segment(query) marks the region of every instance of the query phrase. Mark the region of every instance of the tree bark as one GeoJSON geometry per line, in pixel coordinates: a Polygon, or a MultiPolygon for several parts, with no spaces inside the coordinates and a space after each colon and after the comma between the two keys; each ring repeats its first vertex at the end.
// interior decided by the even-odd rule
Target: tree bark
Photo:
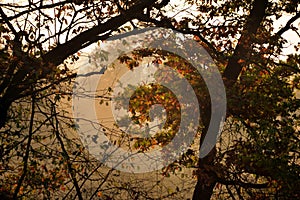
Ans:
{"type": "Polygon", "coordinates": [[[209,184],[204,184],[198,181],[195,187],[195,189],[197,192],[193,194],[193,200],[207,200],[205,199],[209,200],[211,197],[213,193],[213,188],[214,190],[215,185],[217,182],[215,181],[209,184]]]}
{"type": "Polygon", "coordinates": [[[193,196],[193,200],[210,200],[213,193],[213,190],[217,182],[217,178],[213,169],[213,161],[215,157],[216,153],[216,149],[214,148],[205,158],[201,159],[199,159],[199,170],[197,176],[197,183],[195,187],[193,196]]]}
{"type": "Polygon", "coordinates": [[[0,130],[3,126],[4,127],[5,124],[7,120],[7,116],[8,108],[10,106],[6,105],[6,104],[1,98],[0,100],[0,130]]]}
{"type": "Polygon", "coordinates": [[[233,55],[228,61],[227,67],[225,68],[223,76],[225,80],[225,85],[228,89],[237,81],[238,77],[242,70],[242,62],[239,62],[240,58],[244,60],[249,59],[250,54],[251,50],[251,46],[253,43],[254,36],[266,15],[266,10],[268,2],[268,0],[254,0],[253,5],[248,18],[241,36],[239,40],[233,55]]]}
{"type": "MultiPolygon", "coordinates": [[[[242,70],[242,64],[238,61],[241,59],[247,59],[250,55],[251,45],[253,41],[255,35],[261,23],[266,15],[266,11],[268,0],[255,0],[252,7],[248,18],[243,31],[233,55],[228,61],[227,67],[226,67],[223,75],[225,86],[227,90],[231,88],[238,79],[238,77],[242,70]]],[[[217,178],[215,175],[213,168],[213,161],[216,155],[216,150],[215,148],[204,158],[199,160],[199,171],[197,175],[198,180],[195,188],[193,196],[193,200],[210,200],[213,193],[213,190],[217,182],[217,178]]],[[[205,136],[207,128],[205,128],[201,137],[200,146],[201,146],[205,136]]],[[[209,123],[208,124],[207,119],[205,123],[204,121],[204,126],[207,127],[209,123]]],[[[211,108],[205,108],[206,112],[211,108]]],[[[205,114],[204,117],[209,115],[205,114]]]]}

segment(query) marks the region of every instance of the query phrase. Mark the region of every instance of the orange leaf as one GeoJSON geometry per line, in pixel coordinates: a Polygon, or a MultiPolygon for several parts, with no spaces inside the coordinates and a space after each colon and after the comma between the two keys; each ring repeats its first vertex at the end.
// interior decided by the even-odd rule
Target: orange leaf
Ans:
{"type": "Polygon", "coordinates": [[[247,62],[246,61],[242,59],[239,59],[238,62],[240,64],[247,62]]]}
{"type": "Polygon", "coordinates": [[[194,40],[196,41],[200,41],[200,40],[199,36],[194,35],[194,40]]]}
{"type": "Polygon", "coordinates": [[[62,185],[60,189],[63,191],[65,191],[67,189],[63,186],[62,185]]]}

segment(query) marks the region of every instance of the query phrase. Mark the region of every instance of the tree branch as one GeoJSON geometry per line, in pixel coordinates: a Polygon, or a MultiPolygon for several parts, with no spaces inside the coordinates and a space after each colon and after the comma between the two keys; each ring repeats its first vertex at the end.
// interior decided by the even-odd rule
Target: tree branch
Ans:
{"type": "Polygon", "coordinates": [[[275,37],[279,37],[280,36],[291,28],[292,23],[293,23],[298,19],[300,18],[300,12],[299,12],[289,20],[284,27],[279,30],[275,35],[275,37]]]}
{"type": "Polygon", "coordinates": [[[121,14],[108,20],[104,23],[89,29],[63,44],[59,45],[55,48],[43,56],[44,62],[51,63],[55,66],[60,64],[69,56],[75,53],[86,46],[87,42],[89,44],[95,42],[99,40],[99,35],[118,28],[119,27],[129,21],[136,18],[143,10],[145,8],[154,4],[157,0],[143,0],[137,4],[133,6],[129,9],[125,11],[121,14]]]}
{"type": "Polygon", "coordinates": [[[35,111],[35,96],[34,94],[32,95],[31,110],[30,124],[29,127],[28,140],[26,148],[26,150],[25,154],[23,158],[23,172],[19,180],[18,179],[17,187],[16,187],[13,195],[13,199],[17,199],[18,194],[20,190],[22,184],[26,176],[27,172],[27,168],[29,156],[31,143],[32,139],[33,131],[33,124],[35,111]]]}
{"type": "MultiPolygon", "coordinates": [[[[7,17],[8,20],[12,20],[17,18],[21,16],[29,13],[32,12],[39,10],[50,8],[53,8],[60,5],[64,5],[68,3],[72,3],[72,0],[66,0],[66,1],[54,3],[52,4],[48,4],[41,6],[30,9],[20,12],[19,13],[12,16],[7,17]]],[[[10,6],[9,5],[5,4],[0,4],[2,7],[6,6],[10,6]]],[[[3,18],[2,21],[0,18],[0,22],[4,22],[3,18]]],[[[27,8],[30,5],[26,5],[27,8]]]]}
{"type": "Polygon", "coordinates": [[[222,184],[227,186],[228,185],[238,185],[244,188],[245,188],[262,189],[267,188],[269,184],[267,183],[255,184],[257,183],[247,183],[240,181],[229,180],[217,179],[218,182],[222,184]]]}
{"type": "MultiPolygon", "coordinates": [[[[57,118],[57,115],[55,115],[55,121],[56,121],[54,129],[55,129],[55,133],[56,137],[59,142],[60,146],[62,150],[62,154],[64,158],[67,163],[67,167],[74,185],[76,190],[76,194],[77,194],[79,200],[83,200],[83,199],[80,188],[78,182],[76,178],[76,174],[72,166],[72,164],[69,156],[62,139],[60,135],[59,128],[59,122],[57,118]]],[[[53,102],[53,112],[56,113],[55,105],[53,102]]]]}
{"type": "Polygon", "coordinates": [[[225,85],[228,87],[232,86],[236,81],[242,69],[242,65],[243,64],[239,63],[239,59],[246,59],[249,55],[250,49],[253,39],[253,37],[256,33],[261,23],[265,17],[266,15],[266,10],[268,2],[268,0],[255,0],[254,2],[244,29],[232,57],[229,60],[227,66],[224,71],[223,76],[225,79],[225,85]]]}
{"type": "Polygon", "coordinates": [[[9,20],[7,16],[4,12],[2,8],[0,6],[0,14],[2,18],[2,21],[6,23],[12,32],[15,36],[16,37],[18,36],[18,32],[16,31],[14,27],[9,20]]]}

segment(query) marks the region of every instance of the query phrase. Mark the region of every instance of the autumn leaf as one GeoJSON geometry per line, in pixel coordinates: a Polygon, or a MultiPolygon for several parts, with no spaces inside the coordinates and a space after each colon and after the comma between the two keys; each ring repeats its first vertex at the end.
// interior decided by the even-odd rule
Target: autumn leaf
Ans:
{"type": "Polygon", "coordinates": [[[238,62],[238,64],[241,64],[247,62],[243,59],[239,59],[238,62]]]}

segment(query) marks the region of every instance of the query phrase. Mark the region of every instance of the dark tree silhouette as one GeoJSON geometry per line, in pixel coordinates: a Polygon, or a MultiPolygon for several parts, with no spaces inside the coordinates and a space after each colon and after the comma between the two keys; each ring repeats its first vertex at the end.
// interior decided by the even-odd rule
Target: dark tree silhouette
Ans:
{"type": "MultiPolygon", "coordinates": [[[[155,27],[169,28],[191,36],[209,52],[221,71],[228,95],[228,113],[223,137],[230,141],[226,148],[216,145],[205,158],[198,160],[195,173],[197,179],[193,199],[212,199],[217,187],[219,191],[226,191],[227,197],[243,199],[262,199],[266,198],[285,199],[300,198],[298,189],[300,172],[299,161],[299,101],[296,94],[299,88],[299,43],[294,45],[294,53],[283,56],[288,41],[283,37],[286,32],[294,32],[299,42],[299,2],[292,0],[275,1],[265,0],[201,1],[192,0],[176,2],[165,0],[119,0],[109,1],[105,0],[93,1],[88,0],[34,1],[29,0],[18,3],[0,2],[0,93],[1,167],[0,176],[11,170],[13,174],[18,170],[22,172],[9,182],[0,182],[0,199],[16,198],[30,194],[34,190],[44,190],[43,194],[45,198],[54,198],[48,190],[61,187],[62,183],[72,183],[70,191],[75,190],[77,199],[85,199],[83,191],[84,180],[91,180],[90,176],[83,172],[86,167],[96,171],[97,167],[91,163],[84,167],[84,163],[88,163],[87,154],[84,150],[80,152],[70,151],[79,144],[68,138],[64,132],[66,127],[76,129],[74,122],[59,111],[58,105],[63,96],[71,95],[70,83],[77,75],[69,66],[77,62],[81,49],[99,41],[104,41],[110,37],[136,28],[155,27]],[[47,138],[51,141],[55,136],[55,143],[59,146],[59,150],[47,149],[48,154],[40,153],[47,150],[32,144],[47,138]],[[51,170],[41,161],[43,156],[52,160],[53,165],[51,170]],[[274,23],[282,17],[288,18],[286,23],[281,27],[275,27],[274,23]],[[18,167],[13,169],[12,164],[17,156],[23,160],[18,167]],[[65,172],[55,168],[56,164],[65,167],[65,172]],[[35,173],[35,169],[40,168],[44,170],[42,174],[35,173]],[[40,188],[35,186],[38,181],[44,183],[40,188]],[[47,176],[53,172],[53,177],[47,176]]],[[[210,120],[210,103],[203,97],[202,118],[203,129],[200,138],[200,147],[204,139],[210,120]]],[[[137,199],[151,197],[131,189],[137,199]]],[[[109,179],[110,171],[102,176],[100,187],[109,179]]],[[[153,56],[153,52],[138,52],[137,56],[144,57],[153,56]]],[[[92,198],[98,195],[106,199],[105,195],[96,190],[88,198],[92,198]]],[[[188,152],[185,156],[196,155],[197,151],[188,152]]],[[[69,198],[72,192],[66,194],[65,198],[69,198]]],[[[179,163],[186,165],[184,158],[179,163]]],[[[167,55],[171,61],[173,55],[167,55]]],[[[191,161],[196,162],[197,155],[191,161]]]]}

